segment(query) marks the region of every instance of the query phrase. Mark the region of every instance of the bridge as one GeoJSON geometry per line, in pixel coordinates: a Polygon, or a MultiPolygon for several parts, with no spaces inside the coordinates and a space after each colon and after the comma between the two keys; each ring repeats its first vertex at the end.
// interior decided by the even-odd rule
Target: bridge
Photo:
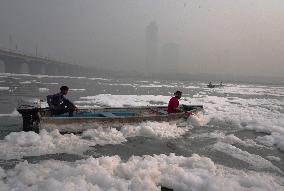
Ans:
{"type": "Polygon", "coordinates": [[[26,54],[9,50],[1,49],[0,50],[0,73],[12,73],[29,74],[38,75],[36,74],[47,75],[80,75],[88,73],[90,74],[90,69],[81,67],[76,65],[70,64],[65,63],[44,58],[31,56],[26,54]]]}

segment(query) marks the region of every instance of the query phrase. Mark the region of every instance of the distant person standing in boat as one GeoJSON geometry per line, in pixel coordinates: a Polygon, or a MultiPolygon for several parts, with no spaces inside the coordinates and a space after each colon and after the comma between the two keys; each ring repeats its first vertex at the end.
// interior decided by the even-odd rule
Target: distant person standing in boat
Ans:
{"type": "Polygon", "coordinates": [[[181,91],[177,91],[174,93],[174,97],[171,98],[168,104],[168,113],[177,113],[182,111],[178,108],[179,106],[179,99],[181,98],[182,94],[182,92],[181,91]]]}
{"type": "Polygon", "coordinates": [[[69,113],[69,116],[73,116],[74,111],[77,110],[77,107],[70,101],[66,98],[63,96],[67,95],[69,89],[67,86],[63,86],[60,88],[60,92],[52,95],[48,95],[47,98],[47,102],[51,110],[52,114],[57,115],[59,115],[65,113],[69,113]]]}

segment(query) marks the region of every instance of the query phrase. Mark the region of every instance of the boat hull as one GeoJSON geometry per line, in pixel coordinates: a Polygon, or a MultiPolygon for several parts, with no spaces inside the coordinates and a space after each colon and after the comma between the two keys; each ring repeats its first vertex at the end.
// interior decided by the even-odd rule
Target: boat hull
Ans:
{"type": "Polygon", "coordinates": [[[96,128],[100,126],[116,127],[120,127],[126,124],[135,124],[147,121],[176,121],[180,119],[185,119],[191,114],[199,111],[203,109],[203,106],[199,105],[192,106],[188,106],[184,107],[185,112],[169,114],[167,112],[167,107],[140,107],[118,108],[104,108],[82,109],[72,117],[65,115],[56,116],[52,116],[49,109],[44,109],[34,108],[33,112],[30,111],[34,117],[26,118],[25,120],[23,113],[28,113],[27,111],[23,112],[23,110],[18,110],[23,116],[23,121],[33,121],[30,119],[37,119],[30,123],[30,127],[24,127],[26,123],[23,123],[23,130],[31,130],[37,132],[43,129],[50,131],[57,129],[62,133],[79,133],[86,130],[96,128]]]}

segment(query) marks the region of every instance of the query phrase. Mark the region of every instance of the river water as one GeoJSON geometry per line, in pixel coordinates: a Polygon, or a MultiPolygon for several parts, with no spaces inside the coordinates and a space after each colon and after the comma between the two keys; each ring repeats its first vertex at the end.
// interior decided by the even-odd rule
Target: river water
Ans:
{"type": "Polygon", "coordinates": [[[0,190],[161,190],[161,186],[179,190],[284,190],[284,86],[276,85],[225,83],[224,87],[207,89],[205,82],[152,80],[123,78],[119,79],[108,78],[34,75],[26,75],[2,73],[0,79],[0,190]],[[61,135],[55,130],[51,132],[42,131],[38,134],[31,132],[22,132],[22,119],[16,110],[17,104],[23,100],[45,100],[46,95],[58,92],[60,85],[66,85],[70,87],[67,97],[79,107],[109,107],[159,105],[166,105],[175,90],[180,90],[184,93],[180,103],[189,104],[204,104],[204,112],[193,116],[181,125],[175,123],[161,122],[146,122],[134,125],[125,125],[119,131],[114,128],[98,128],[84,132],[80,135],[67,134],[61,135]]]}

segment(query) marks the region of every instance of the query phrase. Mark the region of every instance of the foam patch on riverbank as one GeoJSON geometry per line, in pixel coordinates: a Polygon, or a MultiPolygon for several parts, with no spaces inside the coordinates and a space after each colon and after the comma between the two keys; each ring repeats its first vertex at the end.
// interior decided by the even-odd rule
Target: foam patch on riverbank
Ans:
{"type": "Polygon", "coordinates": [[[207,190],[208,191],[231,191],[236,190],[241,191],[256,190],[278,191],[283,190],[281,178],[267,173],[259,173],[251,171],[246,172],[223,167],[215,164],[211,159],[194,154],[190,157],[176,156],[173,154],[169,155],[156,155],[152,156],[146,155],[141,157],[137,156],[131,157],[128,161],[124,162],[117,156],[94,158],[91,157],[85,160],[80,160],[73,163],[67,162],[49,160],[36,164],[30,164],[25,161],[18,164],[15,168],[8,171],[4,171],[0,168],[1,177],[6,180],[0,182],[0,190],[12,190],[16,191],[29,190],[39,190],[43,191],[58,190],[64,191],[75,190],[115,190],[126,191],[130,190],[141,191],[159,191],[161,185],[175,190],[184,191],[192,190],[199,191],[207,190]]]}

